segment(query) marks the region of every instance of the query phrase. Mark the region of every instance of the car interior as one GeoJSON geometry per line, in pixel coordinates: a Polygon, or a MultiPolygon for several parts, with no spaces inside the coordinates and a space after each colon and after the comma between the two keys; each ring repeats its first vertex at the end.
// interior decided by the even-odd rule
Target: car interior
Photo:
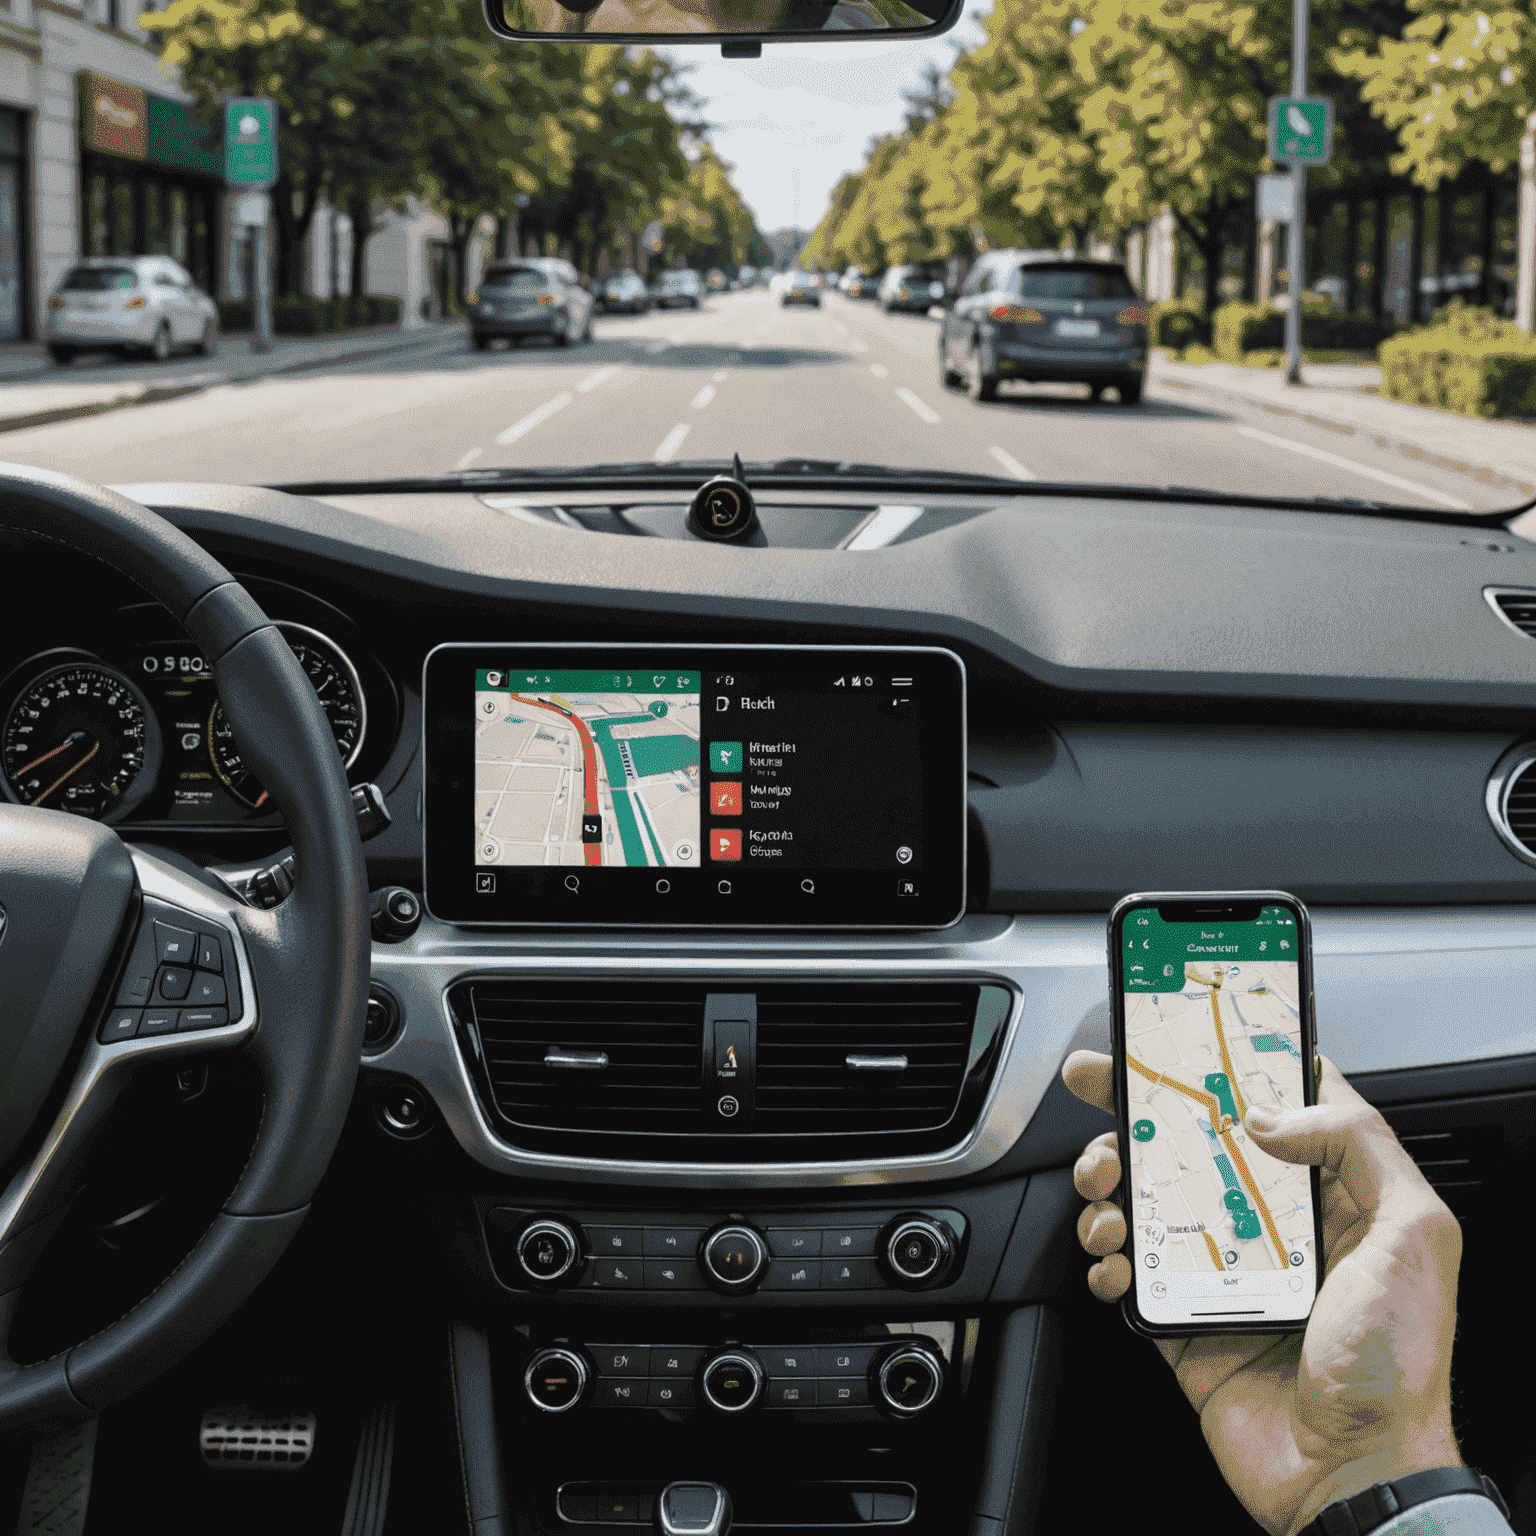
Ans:
{"type": "Polygon", "coordinates": [[[1536,1100],[1536,512],[1463,515],[1373,502],[1008,479],[792,459],[470,470],[425,480],[94,485],[56,471],[0,466],[0,1083],[0,1524],[28,1530],[545,1536],[582,1529],[1014,1535],[1206,1521],[1227,1532],[1258,1528],[1228,1488],[1165,1361],[1085,1288],[1073,1162],[1113,1122],[1063,1087],[1066,1055],[1111,1046],[1105,917],[1128,892],[1289,891],[1311,912],[1319,1048],[1381,1112],[1464,1229],[1452,1395],[1463,1456],[1498,1482],[1522,1536],[1536,1532],[1531,1320],[1518,1279],[1536,1100]]]}

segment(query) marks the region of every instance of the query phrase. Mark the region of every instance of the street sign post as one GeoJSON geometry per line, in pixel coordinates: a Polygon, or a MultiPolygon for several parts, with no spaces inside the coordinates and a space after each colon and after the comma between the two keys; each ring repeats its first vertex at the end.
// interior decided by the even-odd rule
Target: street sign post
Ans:
{"type": "Polygon", "coordinates": [[[1295,177],[1289,172],[1261,175],[1257,182],[1256,215],[1259,220],[1287,224],[1293,221],[1295,214],[1295,177]]]}
{"type": "Polygon", "coordinates": [[[235,204],[235,222],[252,228],[254,352],[270,351],[272,341],[271,286],[269,246],[270,201],[264,194],[274,185],[278,172],[278,119],[276,101],[263,97],[237,97],[226,102],[224,122],[224,166],[226,186],[244,194],[235,204]]]}

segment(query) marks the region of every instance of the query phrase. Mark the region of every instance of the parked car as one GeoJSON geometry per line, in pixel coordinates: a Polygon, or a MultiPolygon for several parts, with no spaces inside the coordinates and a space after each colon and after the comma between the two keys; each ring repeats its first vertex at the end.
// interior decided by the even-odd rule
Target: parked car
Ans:
{"type": "Polygon", "coordinates": [[[724,271],[718,268],[712,268],[706,275],[706,283],[709,291],[714,292],[725,291],[728,286],[728,280],[724,271]]]}
{"type": "Polygon", "coordinates": [[[650,295],[645,281],[632,269],[605,279],[600,290],[600,301],[605,312],[644,313],[650,309],[650,295]]]}
{"type": "Polygon", "coordinates": [[[653,305],[658,308],[686,307],[700,309],[704,290],[704,285],[699,273],[691,269],[670,269],[662,273],[651,287],[650,294],[653,305]]]}
{"type": "Polygon", "coordinates": [[[797,304],[820,308],[821,302],[821,289],[816,279],[809,273],[795,271],[786,275],[786,281],[779,291],[779,302],[782,307],[797,304]]]}
{"type": "Polygon", "coordinates": [[[925,313],[932,307],[943,303],[946,295],[946,268],[943,262],[894,265],[887,272],[881,282],[877,296],[884,311],[888,314],[898,310],[925,313]]]}
{"type": "Polygon", "coordinates": [[[72,266],[47,302],[43,336],[54,362],[68,365],[79,353],[112,350],[124,355],[144,354],[163,361],[178,347],[192,347],[211,357],[218,348],[218,311],[212,298],[195,285],[190,274],[174,260],[162,256],[87,258],[72,266]]]}
{"type": "Polygon", "coordinates": [[[590,339],[595,299],[583,286],[574,265],[560,258],[526,258],[493,262],[483,274],[470,318],[472,347],[484,350],[494,339],[503,338],[515,348],[527,337],[544,336],[556,347],[590,339]]]}
{"type": "Polygon", "coordinates": [[[1002,250],[986,253],[970,271],[939,331],[940,380],[948,388],[964,387],[974,400],[995,400],[1001,380],[1087,383],[1095,400],[1107,386],[1116,388],[1122,404],[1137,404],[1142,397],[1148,348],[1149,311],[1120,262],[1067,259],[1054,252],[1002,250]]]}
{"type": "Polygon", "coordinates": [[[854,269],[850,270],[839,283],[839,287],[848,297],[858,299],[876,299],[884,275],[884,271],[867,273],[854,269]]]}

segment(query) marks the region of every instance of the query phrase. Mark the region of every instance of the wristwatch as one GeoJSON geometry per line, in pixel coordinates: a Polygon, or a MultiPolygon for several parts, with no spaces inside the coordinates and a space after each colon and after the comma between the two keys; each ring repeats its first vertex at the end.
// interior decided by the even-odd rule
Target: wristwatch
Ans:
{"type": "Polygon", "coordinates": [[[1467,1493],[1483,1494],[1493,1501],[1508,1521],[1510,1510],[1492,1480],[1474,1468],[1450,1467],[1417,1472],[1394,1480],[1378,1482],[1351,1497],[1329,1503],[1297,1536],[1365,1536],[1394,1516],[1410,1508],[1447,1495],[1467,1493]]]}

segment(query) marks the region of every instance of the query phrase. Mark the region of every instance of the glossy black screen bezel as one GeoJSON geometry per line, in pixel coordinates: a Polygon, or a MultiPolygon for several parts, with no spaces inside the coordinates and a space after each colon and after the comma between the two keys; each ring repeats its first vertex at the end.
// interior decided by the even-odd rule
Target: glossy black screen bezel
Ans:
{"type": "MultiPolygon", "coordinates": [[[[1295,915],[1299,940],[1298,987],[1303,1063],[1303,1101],[1307,1106],[1317,1103],[1316,1044],[1311,923],[1305,906],[1291,893],[1267,890],[1231,892],[1158,892],[1129,894],[1114,906],[1107,924],[1115,1114],[1119,1148],[1129,1148],[1130,1136],[1122,950],[1123,924],[1138,910],[1173,906],[1214,907],[1237,905],[1284,906],[1295,915]]],[[[1132,1330],[1152,1338],[1177,1338],[1223,1334],[1238,1335],[1304,1333],[1308,1319],[1236,1320],[1228,1322],[1152,1322],[1139,1311],[1134,1270],[1136,1262],[1134,1224],[1129,1222],[1123,1249],[1133,1266],[1132,1284],[1121,1301],[1122,1313],[1132,1330]]],[[[1310,1177],[1314,1219],[1315,1284],[1313,1306],[1323,1284],[1325,1264],[1320,1173],[1314,1166],[1310,1177]]],[[[1122,1177],[1114,1197],[1123,1212],[1130,1210],[1130,1158],[1122,1159],[1122,1177]]],[[[1168,921],[1195,921],[1198,915],[1193,913],[1168,921]]]]}
{"type": "Polygon", "coordinates": [[[464,926],[752,929],[944,929],[960,921],[966,906],[966,669],[957,654],[939,647],[781,646],[499,641],[444,643],[427,655],[423,671],[423,805],[424,903],[432,916],[464,926]],[[505,666],[513,655],[519,667],[608,668],[617,656],[660,670],[706,672],[723,664],[786,677],[785,688],[819,659],[843,669],[871,672],[898,664],[915,679],[924,702],[919,741],[924,773],[922,866],[908,878],[917,880],[918,896],[898,896],[899,865],[880,871],[808,868],[772,869],[706,862],[697,870],[499,866],[494,893],[477,892],[472,843],[460,830],[472,821],[473,775],[459,769],[469,750],[473,720],[459,692],[478,667],[505,666]],[[579,889],[567,890],[565,876],[577,874],[579,889]],[[656,885],[664,877],[672,888],[662,895],[656,885]],[[728,896],[717,889],[723,879],[732,885],[728,896]]]}

